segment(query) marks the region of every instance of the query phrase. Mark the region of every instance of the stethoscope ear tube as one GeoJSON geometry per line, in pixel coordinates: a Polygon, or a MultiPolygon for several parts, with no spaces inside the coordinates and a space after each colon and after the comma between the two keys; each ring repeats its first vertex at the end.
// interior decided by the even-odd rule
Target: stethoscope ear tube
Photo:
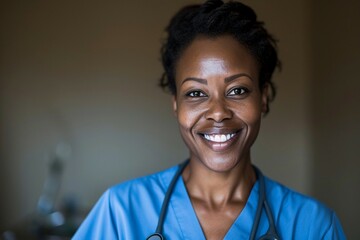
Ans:
{"type": "Polygon", "coordinates": [[[166,213],[170,199],[171,196],[176,183],[178,179],[189,162],[189,159],[179,165],[179,167],[172,180],[171,181],[167,191],[165,195],[161,209],[157,227],[155,233],[151,235],[146,239],[148,240],[163,240],[164,238],[162,235],[163,224],[165,220],[166,213]]]}
{"type": "Polygon", "coordinates": [[[266,198],[264,177],[260,170],[258,169],[254,166],[255,171],[257,175],[259,182],[259,195],[258,206],[257,208],[255,217],[254,222],[250,236],[250,240],[254,240],[260,221],[262,209],[264,206],[269,223],[269,227],[265,235],[261,236],[258,240],[280,240],[280,238],[277,233],[273,216],[271,210],[269,206],[266,198]]]}
{"type": "Polygon", "coordinates": [[[254,221],[250,235],[250,240],[254,240],[260,221],[262,209],[262,207],[265,197],[265,186],[262,173],[255,167],[254,168],[259,181],[259,198],[255,216],[254,221]]]}
{"type": "MultiPolygon", "coordinates": [[[[269,228],[265,235],[261,236],[259,240],[281,240],[277,233],[275,226],[274,219],[269,206],[266,199],[265,188],[265,184],[264,177],[260,171],[260,170],[254,167],[259,181],[259,199],[254,221],[250,236],[250,240],[254,240],[260,222],[261,214],[263,207],[265,208],[265,211],[269,221],[269,228]]],[[[178,169],[170,183],[170,184],[164,198],[160,213],[157,227],[155,233],[146,238],[148,240],[163,240],[165,239],[162,234],[163,226],[165,219],[166,213],[171,196],[176,183],[178,179],[189,162],[189,160],[187,160],[180,164],[178,169]]]]}

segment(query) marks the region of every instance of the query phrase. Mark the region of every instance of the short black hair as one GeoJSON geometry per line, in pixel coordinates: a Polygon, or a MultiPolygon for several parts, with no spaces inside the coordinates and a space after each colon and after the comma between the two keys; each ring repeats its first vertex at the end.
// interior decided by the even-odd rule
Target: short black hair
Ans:
{"type": "MultiPolygon", "coordinates": [[[[264,23],[257,20],[257,16],[253,9],[242,3],[232,1],[225,3],[220,0],[207,0],[204,4],[192,5],[184,7],[174,15],[166,29],[167,36],[161,48],[161,58],[164,69],[164,72],[160,79],[160,87],[167,89],[174,95],[176,95],[175,69],[177,61],[184,50],[196,37],[201,35],[207,37],[214,38],[225,35],[231,35],[244,46],[245,46],[258,62],[260,68],[259,77],[259,86],[262,91],[264,84],[269,85],[271,91],[268,97],[269,102],[273,100],[276,93],[274,84],[272,81],[272,75],[276,67],[281,65],[278,59],[276,40],[270,35],[264,27],[264,23]]],[[[267,113],[269,110],[269,106],[267,106],[267,113]]]]}

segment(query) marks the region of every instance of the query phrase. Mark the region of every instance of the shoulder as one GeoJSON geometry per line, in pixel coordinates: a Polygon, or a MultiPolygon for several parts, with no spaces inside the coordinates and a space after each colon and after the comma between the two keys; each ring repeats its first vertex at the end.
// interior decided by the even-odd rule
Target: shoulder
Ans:
{"type": "Polygon", "coordinates": [[[279,210],[286,209],[291,209],[294,211],[299,211],[304,212],[309,211],[319,213],[326,215],[330,217],[333,211],[325,205],[314,198],[303,194],[298,192],[283,185],[266,177],[265,178],[267,193],[266,193],[269,199],[276,199],[278,200],[273,202],[275,202],[274,207],[279,210]]]}
{"type": "Polygon", "coordinates": [[[85,220],[81,225],[73,239],[141,239],[141,236],[145,236],[150,230],[155,229],[159,210],[168,185],[168,179],[171,179],[176,171],[177,167],[173,167],[166,170],[153,174],[124,182],[113,186],[104,192],[91,211],[85,220]],[[140,218],[135,216],[143,216],[140,218]]]}
{"type": "Polygon", "coordinates": [[[345,239],[341,226],[334,211],[319,201],[312,197],[302,194],[266,177],[265,176],[266,192],[267,198],[271,205],[275,220],[284,235],[291,236],[292,239],[301,239],[295,236],[306,236],[310,239],[334,239],[332,238],[326,238],[327,235],[336,234],[336,236],[343,236],[335,239],[345,239]]]}
{"type": "Polygon", "coordinates": [[[171,179],[175,172],[178,167],[174,166],[165,170],[149,175],[129,180],[113,186],[108,189],[105,194],[107,194],[111,197],[118,197],[122,198],[125,196],[129,196],[129,194],[135,196],[138,194],[150,194],[162,192],[166,191],[168,184],[168,179],[171,179]]]}

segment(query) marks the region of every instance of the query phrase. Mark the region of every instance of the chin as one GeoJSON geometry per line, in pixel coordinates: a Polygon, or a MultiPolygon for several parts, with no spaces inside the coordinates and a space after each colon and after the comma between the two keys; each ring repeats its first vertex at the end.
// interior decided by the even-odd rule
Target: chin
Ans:
{"type": "Polygon", "coordinates": [[[221,172],[223,173],[228,172],[234,169],[244,161],[239,158],[240,157],[234,158],[219,157],[221,156],[214,157],[214,156],[210,158],[209,157],[204,160],[200,160],[204,166],[205,165],[209,170],[216,172],[221,172]]]}

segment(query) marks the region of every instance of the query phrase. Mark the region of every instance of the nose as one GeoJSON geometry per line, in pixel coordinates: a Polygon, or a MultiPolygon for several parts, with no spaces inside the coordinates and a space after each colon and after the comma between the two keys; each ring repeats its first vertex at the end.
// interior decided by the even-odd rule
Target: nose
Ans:
{"type": "Polygon", "coordinates": [[[218,99],[214,99],[209,102],[209,106],[207,112],[206,110],[205,116],[207,120],[212,120],[216,122],[221,122],[227,119],[231,119],[233,115],[233,113],[229,108],[224,100],[218,99]]]}

